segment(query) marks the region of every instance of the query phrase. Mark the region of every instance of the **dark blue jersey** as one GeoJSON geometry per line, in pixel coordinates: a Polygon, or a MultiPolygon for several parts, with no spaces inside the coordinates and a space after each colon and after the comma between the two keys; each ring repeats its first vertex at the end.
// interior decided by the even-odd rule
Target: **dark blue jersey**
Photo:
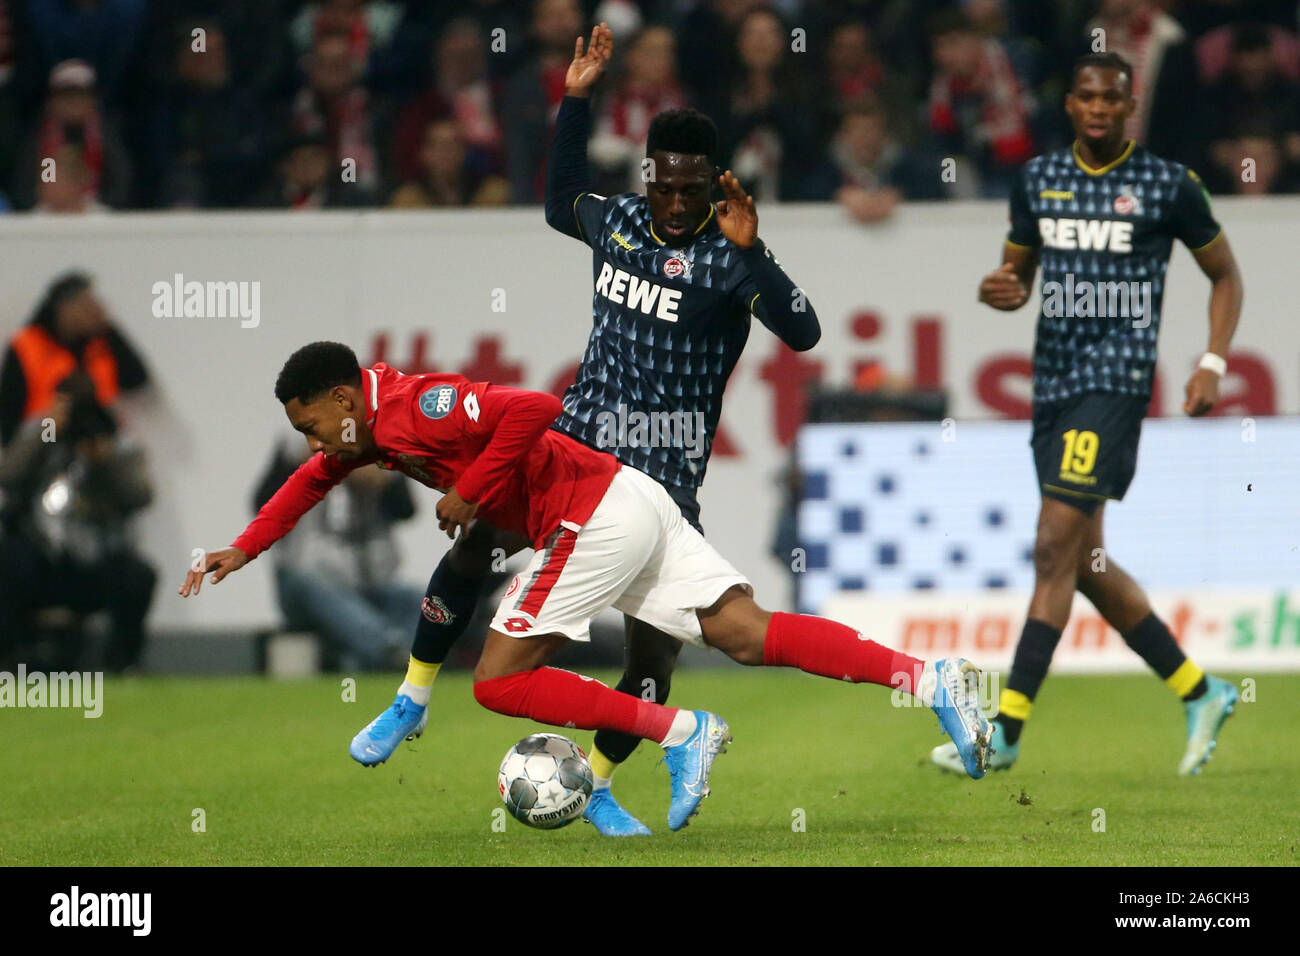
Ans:
{"type": "Polygon", "coordinates": [[[588,444],[609,449],[621,460],[664,483],[694,488],[702,482],[719,418],[725,385],[742,352],[750,330],[751,308],[759,293],[736,247],[719,232],[712,211],[692,242],[682,247],[668,246],[654,234],[645,196],[628,192],[607,198],[586,192],[576,200],[575,211],[583,236],[593,248],[593,327],[575,383],[563,396],[563,410],[554,427],[588,444]]]}
{"type": "Polygon", "coordinates": [[[746,343],[753,315],[795,349],[810,349],[820,334],[815,312],[761,241],[743,250],[721,234],[713,207],[693,235],[667,243],[654,230],[645,195],[628,192],[606,198],[571,186],[585,177],[587,101],[567,97],[561,106],[548,174],[547,222],[592,247],[593,327],[576,379],[562,399],[563,410],[553,427],[591,446],[605,450],[666,485],[694,489],[702,483],[719,419],[725,385],[746,343]]]}
{"type": "Polygon", "coordinates": [[[1196,174],[1184,165],[1161,159],[1131,141],[1119,158],[1096,171],[1083,165],[1072,147],[1054,151],[1028,161],[1018,173],[1012,194],[1010,244],[1039,249],[1042,272],[1042,306],[1037,324],[1033,366],[1033,399],[1036,404],[1063,401],[1093,390],[1147,397],[1151,394],[1165,277],[1174,238],[1196,251],[1219,238],[1222,230],[1211,214],[1208,195],[1196,174]]]}

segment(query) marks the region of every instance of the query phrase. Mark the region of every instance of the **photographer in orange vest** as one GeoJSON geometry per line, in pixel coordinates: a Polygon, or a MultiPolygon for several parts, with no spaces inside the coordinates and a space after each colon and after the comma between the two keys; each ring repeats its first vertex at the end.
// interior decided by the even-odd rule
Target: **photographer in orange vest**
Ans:
{"type": "Polygon", "coordinates": [[[33,318],[12,337],[0,368],[0,446],[9,445],[22,422],[34,416],[45,416],[53,406],[57,386],[74,371],[84,372],[94,384],[97,404],[109,409],[121,393],[146,385],[149,376],[138,354],[109,321],[104,307],[96,296],[89,276],[72,271],[57,278],[49,287],[33,318]]]}

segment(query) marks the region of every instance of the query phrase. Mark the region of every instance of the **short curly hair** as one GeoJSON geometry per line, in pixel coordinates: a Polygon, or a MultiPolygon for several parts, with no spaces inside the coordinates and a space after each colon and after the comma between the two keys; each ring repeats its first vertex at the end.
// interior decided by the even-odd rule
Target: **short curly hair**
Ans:
{"type": "Polygon", "coordinates": [[[657,150],[688,155],[705,155],[712,163],[716,158],[718,143],[718,133],[714,122],[707,115],[691,108],[662,111],[652,119],[647,135],[646,152],[647,157],[657,150]]]}
{"type": "Polygon", "coordinates": [[[1127,59],[1112,51],[1106,52],[1090,53],[1079,57],[1074,63],[1071,76],[1071,89],[1077,81],[1080,72],[1084,69],[1089,67],[1118,70],[1128,78],[1130,91],[1133,83],[1133,68],[1127,59]]]}
{"type": "Polygon", "coordinates": [[[303,404],[308,404],[337,385],[351,385],[358,388],[361,384],[361,370],[356,356],[352,349],[340,343],[320,341],[303,346],[291,355],[280,372],[275,385],[275,397],[284,405],[295,398],[303,404]]]}

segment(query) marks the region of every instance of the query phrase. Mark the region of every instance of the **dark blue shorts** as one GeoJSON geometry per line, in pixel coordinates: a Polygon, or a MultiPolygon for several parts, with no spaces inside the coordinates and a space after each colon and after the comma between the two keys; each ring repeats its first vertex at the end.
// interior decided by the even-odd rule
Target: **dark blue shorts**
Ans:
{"type": "Polygon", "coordinates": [[[1034,406],[1031,442],[1042,494],[1070,505],[1091,516],[1106,499],[1122,499],[1135,473],[1141,425],[1149,403],[1149,398],[1106,392],[1090,392],[1073,399],[1034,406]]]}

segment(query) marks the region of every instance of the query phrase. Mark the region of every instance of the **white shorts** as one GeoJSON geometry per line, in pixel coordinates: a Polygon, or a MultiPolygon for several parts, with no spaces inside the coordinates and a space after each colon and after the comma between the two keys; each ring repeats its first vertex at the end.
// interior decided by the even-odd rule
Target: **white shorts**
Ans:
{"type": "Polygon", "coordinates": [[[752,594],[750,583],[688,524],[664,488],[641,471],[622,465],[590,519],[581,527],[565,523],[545,541],[546,547],[535,552],[527,568],[513,579],[492,620],[491,628],[510,636],[525,637],[558,633],[576,641],[590,641],[590,620],[611,606],[678,639],[702,647],[704,642],[696,610],[713,605],[731,586],[740,585],[752,594]]]}

